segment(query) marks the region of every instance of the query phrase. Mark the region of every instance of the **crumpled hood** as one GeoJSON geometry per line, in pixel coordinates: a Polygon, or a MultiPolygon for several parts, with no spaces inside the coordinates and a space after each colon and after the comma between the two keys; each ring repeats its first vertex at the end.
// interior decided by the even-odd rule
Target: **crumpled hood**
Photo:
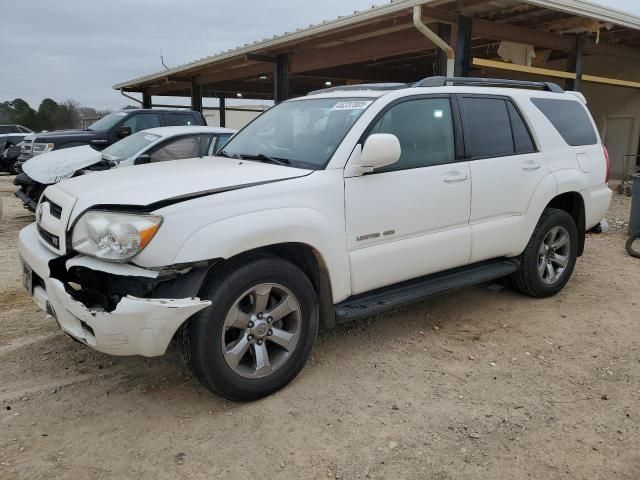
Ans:
{"type": "Polygon", "coordinates": [[[70,177],[77,171],[101,161],[101,153],[89,146],[80,146],[71,148],[56,150],[36,156],[30,159],[22,165],[23,171],[32,179],[38,182],[46,185],[53,184],[70,177]]]}
{"type": "Polygon", "coordinates": [[[309,170],[250,161],[230,159],[222,157],[205,157],[199,158],[142,165],[93,173],[89,175],[76,177],[64,181],[51,188],[59,188],[77,199],[72,217],[91,207],[97,205],[151,206],[161,208],[159,204],[178,199],[186,199],[220,191],[230,190],[262,183],[305,176],[312,171],[309,170]]]}

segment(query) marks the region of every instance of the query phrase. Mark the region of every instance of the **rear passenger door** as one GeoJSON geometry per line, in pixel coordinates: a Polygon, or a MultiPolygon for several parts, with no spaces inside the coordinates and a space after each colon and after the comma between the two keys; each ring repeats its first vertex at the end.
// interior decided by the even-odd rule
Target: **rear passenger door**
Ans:
{"type": "Polygon", "coordinates": [[[471,263],[511,254],[518,245],[526,211],[537,186],[549,172],[543,153],[538,152],[529,128],[514,100],[508,97],[472,95],[459,95],[458,99],[460,106],[464,131],[466,157],[470,162],[472,192],[470,222],[472,247],[471,252],[471,263]]]}

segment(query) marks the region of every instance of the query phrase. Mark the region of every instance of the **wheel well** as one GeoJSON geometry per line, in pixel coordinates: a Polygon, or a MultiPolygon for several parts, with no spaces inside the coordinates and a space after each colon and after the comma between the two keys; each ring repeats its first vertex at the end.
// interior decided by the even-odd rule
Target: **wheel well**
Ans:
{"type": "Polygon", "coordinates": [[[581,195],[577,192],[569,192],[556,196],[547,206],[547,208],[553,208],[566,211],[574,220],[577,226],[580,239],[579,240],[579,245],[578,256],[582,256],[584,252],[585,238],[585,210],[584,201],[581,195]]]}
{"type": "Polygon", "coordinates": [[[282,243],[259,248],[242,253],[235,257],[258,253],[266,253],[274,255],[289,261],[297,266],[307,275],[315,289],[318,298],[319,304],[320,325],[325,328],[330,329],[335,326],[335,315],[331,285],[328,269],[324,260],[320,253],[312,247],[306,244],[300,243],[282,243]]]}

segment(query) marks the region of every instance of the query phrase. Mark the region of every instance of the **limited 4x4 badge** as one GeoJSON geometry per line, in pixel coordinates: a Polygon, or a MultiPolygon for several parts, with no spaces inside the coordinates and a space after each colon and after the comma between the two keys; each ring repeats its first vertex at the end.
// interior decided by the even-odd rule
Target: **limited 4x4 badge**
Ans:
{"type": "Polygon", "coordinates": [[[384,231],[381,235],[379,232],[358,236],[356,239],[358,242],[372,239],[379,238],[382,236],[388,236],[395,235],[396,232],[393,228],[392,230],[388,230],[384,231]]]}

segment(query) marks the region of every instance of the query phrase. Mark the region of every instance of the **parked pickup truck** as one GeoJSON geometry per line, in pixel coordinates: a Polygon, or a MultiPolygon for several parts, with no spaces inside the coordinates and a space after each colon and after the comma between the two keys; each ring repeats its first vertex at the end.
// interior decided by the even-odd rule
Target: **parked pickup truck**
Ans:
{"type": "Polygon", "coordinates": [[[230,140],[215,160],[198,159],[139,166],[133,176],[128,169],[116,169],[66,180],[45,190],[37,209],[36,223],[23,229],[18,237],[26,288],[40,307],[54,317],[64,332],[90,347],[111,355],[163,355],[174,339],[187,365],[208,389],[232,400],[251,400],[270,394],[291,382],[308,360],[318,329],[383,312],[452,289],[507,277],[518,291],[536,298],[554,296],[569,282],[577,260],[584,252],[585,232],[601,222],[611,201],[608,158],[583,97],[547,83],[436,77],[413,84],[366,85],[335,88],[283,102],[258,117],[230,140]]]}
{"type": "Polygon", "coordinates": [[[164,126],[197,125],[207,125],[201,113],[185,110],[135,109],[126,109],[120,111],[112,112],[83,130],[63,130],[31,135],[25,138],[18,161],[23,163],[34,156],[49,152],[55,149],[67,148],[88,145],[100,150],[138,131],[164,126]]]}
{"type": "Polygon", "coordinates": [[[39,198],[46,187],[68,178],[92,172],[141,164],[208,156],[212,155],[220,149],[236,131],[231,129],[203,126],[176,126],[172,127],[161,127],[138,132],[115,143],[100,152],[89,146],[83,146],[51,151],[33,158],[22,165],[23,172],[14,179],[14,184],[19,187],[15,194],[28,210],[35,211],[39,198]]]}

